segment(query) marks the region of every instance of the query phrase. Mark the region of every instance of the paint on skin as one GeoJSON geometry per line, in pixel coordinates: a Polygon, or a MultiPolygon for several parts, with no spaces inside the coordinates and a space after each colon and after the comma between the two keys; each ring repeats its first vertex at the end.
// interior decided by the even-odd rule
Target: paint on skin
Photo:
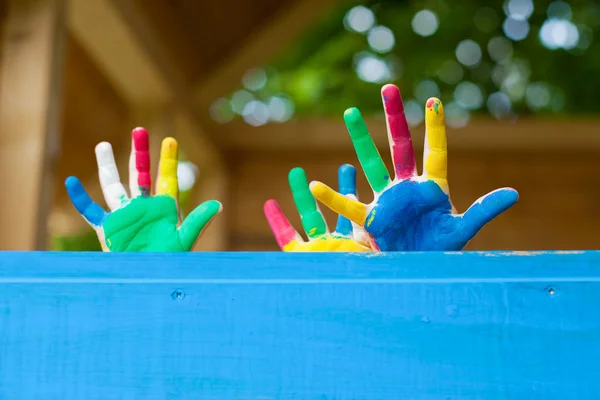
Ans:
{"type": "Polygon", "coordinates": [[[283,249],[285,246],[298,237],[297,233],[283,213],[278,202],[275,200],[271,199],[264,203],[264,213],[268,223],[279,247],[283,249]]]}
{"type": "Polygon", "coordinates": [[[361,244],[345,236],[328,235],[324,235],[308,242],[300,242],[297,240],[293,240],[285,246],[284,245],[283,251],[288,252],[372,252],[371,248],[361,244]]]}
{"type": "Polygon", "coordinates": [[[509,189],[501,189],[491,193],[480,202],[476,202],[463,216],[451,214],[451,204],[448,195],[433,181],[420,182],[409,180],[398,183],[380,195],[373,211],[377,210],[371,224],[365,228],[382,251],[457,251],[462,249],[484,225],[513,205],[519,199],[516,191],[509,189]]]}
{"type": "Polygon", "coordinates": [[[374,219],[376,214],[376,209],[373,209],[370,213],[366,225],[367,227],[370,226],[374,219]]]}
{"type": "MultiPolygon", "coordinates": [[[[326,234],[327,229],[325,222],[316,205],[316,201],[309,188],[304,171],[300,168],[296,168],[290,171],[289,180],[297,207],[300,213],[305,230],[310,229],[307,233],[310,241],[305,242],[292,226],[283,213],[277,201],[272,199],[265,202],[264,211],[266,218],[280,248],[285,252],[372,252],[370,246],[355,241],[352,237],[353,228],[351,222],[342,216],[338,217],[338,224],[336,230],[333,234],[326,234]],[[308,220],[304,214],[308,213],[310,217],[316,211],[319,217],[318,224],[322,221],[324,233],[314,234],[319,228],[311,227],[303,222],[308,220]],[[307,193],[313,201],[308,201],[307,193]]],[[[344,195],[356,195],[356,169],[352,166],[347,164],[341,166],[338,171],[339,191],[344,195]]]]}
{"type": "MultiPolygon", "coordinates": [[[[344,164],[338,170],[339,193],[345,196],[350,195],[356,196],[356,169],[352,165],[344,164]]],[[[353,230],[351,221],[341,215],[339,215],[335,231],[341,235],[350,235],[353,230]]]]}
{"type": "Polygon", "coordinates": [[[175,199],[178,199],[179,190],[178,185],[177,169],[178,167],[178,142],[173,138],[165,138],[161,145],[161,154],[159,164],[159,176],[156,189],[157,194],[165,194],[170,196],[175,199]]]}
{"type": "MultiPolygon", "coordinates": [[[[352,221],[364,227],[369,235],[373,250],[390,251],[452,251],[461,250],[477,233],[484,225],[516,203],[518,195],[514,189],[508,188],[499,189],[479,199],[462,215],[455,215],[448,195],[447,174],[447,145],[443,106],[439,99],[433,98],[427,101],[424,173],[421,177],[397,181],[377,192],[378,183],[373,184],[372,180],[377,178],[376,168],[379,162],[371,149],[368,157],[361,158],[361,142],[365,142],[369,132],[356,133],[365,124],[360,115],[350,109],[345,116],[361,120],[363,125],[357,124],[353,133],[350,127],[352,121],[347,120],[356,151],[366,176],[375,192],[375,202],[370,206],[346,198],[320,182],[313,182],[310,189],[317,199],[332,210],[347,217],[352,221]],[[371,210],[367,217],[367,209],[371,210]]],[[[390,102],[390,94],[382,93],[384,106],[390,102]]],[[[393,93],[398,89],[392,86],[393,93]]]]}
{"type": "Polygon", "coordinates": [[[143,128],[137,128],[132,131],[133,144],[135,151],[135,155],[136,169],[138,173],[138,186],[143,196],[149,196],[151,188],[150,165],[149,140],[148,132],[143,128]]]}
{"type": "Polygon", "coordinates": [[[96,203],[92,200],[85,190],[79,179],[73,176],[66,178],[65,184],[68,194],[74,206],[89,224],[96,228],[101,227],[108,214],[96,203]]]}
{"type": "Polygon", "coordinates": [[[427,101],[426,124],[426,155],[424,159],[424,168],[427,178],[434,181],[448,193],[447,170],[447,161],[448,157],[447,150],[447,140],[443,108],[440,100],[436,98],[432,98],[427,101]]]}
{"type": "Polygon", "coordinates": [[[327,227],[324,219],[317,207],[316,200],[310,191],[305,172],[302,168],[293,168],[288,175],[289,183],[296,206],[301,217],[302,224],[307,234],[311,239],[327,233],[327,227]]]}
{"type": "Polygon", "coordinates": [[[416,166],[414,155],[414,151],[410,132],[406,118],[400,91],[395,85],[388,84],[384,86],[381,91],[388,130],[388,135],[391,145],[392,158],[395,168],[396,177],[399,179],[409,179],[415,174],[416,166]]]}
{"type": "Polygon", "coordinates": [[[310,190],[317,199],[337,214],[342,215],[361,226],[363,226],[367,218],[367,207],[362,203],[342,195],[321,182],[312,182],[310,186],[310,190]]]}
{"type": "Polygon", "coordinates": [[[211,201],[204,203],[190,213],[178,230],[178,213],[176,201],[172,197],[165,195],[149,197],[140,196],[134,199],[125,207],[112,213],[105,219],[103,227],[107,245],[111,252],[178,252],[189,251],[202,231],[221,209],[220,203],[216,201],[211,201]]]}
{"type": "Polygon", "coordinates": [[[205,202],[192,211],[178,229],[178,216],[176,200],[167,195],[151,197],[140,196],[130,201],[122,208],[108,214],[96,203],[89,197],[80,181],[75,177],[69,177],[65,182],[66,189],[73,204],[80,213],[97,231],[104,240],[103,247],[106,246],[111,252],[126,251],[174,252],[189,251],[203,230],[222,209],[221,203],[213,200],[205,202]]]}
{"type": "Polygon", "coordinates": [[[369,133],[363,118],[358,109],[354,108],[349,108],[344,114],[344,119],[352,141],[354,145],[359,161],[365,173],[370,184],[375,192],[379,192],[389,185],[390,180],[388,172],[369,133]]]}

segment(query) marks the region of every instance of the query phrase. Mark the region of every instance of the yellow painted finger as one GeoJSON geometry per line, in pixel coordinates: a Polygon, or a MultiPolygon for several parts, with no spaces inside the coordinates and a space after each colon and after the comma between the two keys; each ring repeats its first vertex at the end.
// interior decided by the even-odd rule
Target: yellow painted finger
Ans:
{"type": "Polygon", "coordinates": [[[447,187],[447,140],[445,123],[443,106],[440,100],[436,98],[431,98],[427,101],[425,110],[426,116],[426,130],[424,160],[424,171],[427,178],[434,181],[443,188],[447,187]]]}
{"type": "Polygon", "coordinates": [[[367,216],[367,206],[360,202],[351,199],[335,191],[326,185],[320,182],[311,182],[310,187],[311,191],[315,197],[319,201],[336,213],[345,217],[363,227],[367,216]]]}
{"type": "Polygon", "coordinates": [[[330,235],[324,235],[308,242],[301,242],[294,240],[284,247],[283,250],[287,252],[372,252],[373,250],[368,246],[357,242],[346,237],[341,237],[330,235]]]}
{"type": "Polygon", "coordinates": [[[178,196],[178,180],[177,176],[178,158],[178,143],[174,138],[168,137],[163,140],[161,147],[161,152],[159,166],[159,176],[157,182],[157,195],[168,195],[177,200],[178,196]]]}

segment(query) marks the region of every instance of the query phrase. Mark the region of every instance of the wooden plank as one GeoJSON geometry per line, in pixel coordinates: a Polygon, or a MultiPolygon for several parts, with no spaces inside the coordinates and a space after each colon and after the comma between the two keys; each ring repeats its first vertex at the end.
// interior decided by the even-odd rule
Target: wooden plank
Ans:
{"type": "Polygon", "coordinates": [[[220,96],[226,96],[233,90],[240,86],[242,77],[247,70],[253,67],[262,67],[287,46],[313,23],[336,5],[340,0],[295,0],[273,16],[271,20],[260,25],[257,31],[248,33],[246,42],[240,43],[239,49],[226,59],[221,62],[213,68],[213,72],[206,75],[196,86],[195,100],[205,108],[220,96]]]}
{"type": "Polygon", "coordinates": [[[600,252],[514,253],[413,253],[370,256],[347,254],[222,253],[145,255],[64,253],[13,253],[0,255],[0,391],[2,400],[43,399],[244,399],[424,399],[459,398],[518,399],[527,397],[593,399],[600,391],[600,321],[595,317],[600,306],[600,252]]]}
{"type": "Polygon", "coordinates": [[[53,189],[55,165],[60,149],[60,126],[66,34],[66,6],[64,0],[14,0],[9,3],[8,16],[4,26],[4,41],[0,72],[0,178],[4,194],[0,199],[0,236],[3,249],[18,249],[25,250],[44,249],[46,245],[46,225],[53,199],[53,189]]]}
{"type": "MultiPolygon", "coordinates": [[[[520,119],[513,123],[486,119],[472,120],[466,127],[458,129],[448,128],[448,142],[452,149],[495,150],[583,150],[596,151],[600,149],[600,135],[596,134],[600,121],[592,118],[582,119],[520,119]]],[[[242,122],[234,122],[220,126],[217,135],[222,146],[227,149],[246,150],[332,150],[352,149],[352,145],[341,115],[339,119],[295,119],[283,124],[272,123],[258,127],[250,126],[242,122]]],[[[376,144],[380,147],[380,151],[386,151],[388,144],[385,121],[381,118],[372,117],[367,119],[367,125],[376,144]]],[[[411,129],[415,148],[421,150],[423,146],[424,125],[411,129]]]]}

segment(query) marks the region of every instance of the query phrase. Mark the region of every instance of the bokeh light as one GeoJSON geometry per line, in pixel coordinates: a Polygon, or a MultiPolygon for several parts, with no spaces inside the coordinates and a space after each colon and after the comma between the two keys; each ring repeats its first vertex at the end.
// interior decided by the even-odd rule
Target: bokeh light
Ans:
{"type": "Polygon", "coordinates": [[[191,190],[194,185],[199,171],[197,166],[191,162],[187,161],[179,161],[177,166],[177,170],[178,186],[180,192],[191,190]]]}
{"type": "Polygon", "coordinates": [[[470,39],[468,39],[460,42],[457,47],[455,53],[458,61],[462,64],[468,67],[473,67],[477,65],[481,62],[482,54],[480,46],[474,41],[470,39]]]}
{"type": "Polygon", "coordinates": [[[383,83],[392,80],[393,78],[392,72],[385,61],[375,56],[368,53],[362,53],[356,62],[356,74],[362,81],[373,83],[383,83]]]}
{"type": "Polygon", "coordinates": [[[291,99],[287,97],[281,96],[272,96],[269,100],[267,104],[269,118],[271,121],[280,123],[288,121],[292,117],[294,113],[294,105],[291,99]]]}
{"type": "Polygon", "coordinates": [[[476,84],[468,81],[465,81],[458,84],[455,89],[454,94],[454,98],[457,104],[463,108],[469,110],[474,110],[478,109],[482,107],[484,101],[484,97],[482,89],[476,84]]]}
{"type": "Polygon", "coordinates": [[[548,18],[552,19],[553,18],[570,20],[572,17],[572,12],[571,8],[569,4],[563,1],[554,1],[548,6],[547,10],[547,14],[548,18]]]}
{"type": "Polygon", "coordinates": [[[234,119],[234,113],[232,109],[229,101],[225,98],[217,98],[211,105],[209,110],[212,118],[215,121],[222,124],[229,122],[234,119]]]}
{"type": "Polygon", "coordinates": [[[243,75],[242,80],[243,85],[247,90],[252,91],[257,91],[263,88],[267,82],[267,75],[264,69],[254,68],[249,70],[243,75]]]}
{"type": "Polygon", "coordinates": [[[243,89],[236,92],[232,95],[231,102],[231,107],[234,113],[241,115],[245,107],[248,103],[254,99],[254,95],[246,90],[243,89]]]}
{"type": "Polygon", "coordinates": [[[404,109],[407,121],[409,127],[414,127],[419,125],[423,123],[424,117],[424,106],[419,103],[413,99],[404,102],[404,109]]]}
{"type": "Polygon", "coordinates": [[[539,33],[540,40],[544,46],[552,50],[555,50],[561,48],[569,50],[574,48],[577,46],[579,39],[579,32],[576,26],[571,21],[564,19],[551,18],[545,21],[540,30],[540,35],[539,33]]]}
{"type": "Polygon", "coordinates": [[[525,95],[526,105],[533,111],[537,111],[550,105],[551,97],[551,92],[549,87],[546,83],[540,82],[528,84],[525,95]]]}
{"type": "Polygon", "coordinates": [[[506,15],[511,17],[517,20],[525,20],[529,18],[532,14],[534,10],[534,5],[532,0],[510,0],[505,3],[505,11],[506,15]]]}
{"type": "Polygon", "coordinates": [[[502,36],[498,36],[491,39],[488,43],[487,49],[491,59],[496,62],[501,63],[505,62],[511,59],[513,52],[513,46],[511,41],[502,36]]]}
{"type": "Polygon", "coordinates": [[[438,29],[439,25],[439,21],[437,15],[433,11],[426,9],[420,11],[415,14],[412,20],[412,27],[414,32],[419,35],[425,37],[433,35],[438,29]]]}
{"type": "Polygon", "coordinates": [[[491,94],[488,98],[487,102],[487,106],[488,110],[493,117],[499,119],[505,118],[511,114],[512,110],[512,105],[511,101],[508,96],[504,93],[500,92],[496,92],[491,94]]]}
{"type": "Polygon", "coordinates": [[[369,30],[367,37],[368,42],[372,50],[381,53],[386,53],[392,50],[394,46],[395,42],[394,34],[388,27],[382,26],[376,26],[369,30]]]}
{"type": "Polygon", "coordinates": [[[244,121],[250,125],[255,126],[259,126],[263,125],[267,123],[269,119],[269,112],[268,108],[266,104],[260,101],[256,100],[252,100],[245,105],[243,109],[242,114],[244,121]]]}
{"type": "Polygon", "coordinates": [[[414,92],[415,97],[417,101],[421,104],[425,104],[428,99],[432,97],[440,97],[440,89],[437,83],[429,78],[424,80],[420,81],[415,85],[414,92]]]}
{"type": "Polygon", "coordinates": [[[344,19],[344,24],[347,29],[360,33],[364,33],[368,31],[372,28],[375,23],[375,16],[373,12],[368,8],[364,6],[356,6],[349,10],[346,15],[344,19]]]}
{"type": "Polygon", "coordinates": [[[505,36],[514,41],[520,41],[526,38],[530,31],[530,27],[528,21],[524,19],[517,19],[511,16],[504,21],[503,25],[503,29],[505,36]]]}
{"type": "Polygon", "coordinates": [[[458,104],[455,102],[451,102],[444,106],[444,111],[446,123],[449,127],[454,128],[460,128],[465,127],[468,123],[470,119],[470,113],[458,104]]]}

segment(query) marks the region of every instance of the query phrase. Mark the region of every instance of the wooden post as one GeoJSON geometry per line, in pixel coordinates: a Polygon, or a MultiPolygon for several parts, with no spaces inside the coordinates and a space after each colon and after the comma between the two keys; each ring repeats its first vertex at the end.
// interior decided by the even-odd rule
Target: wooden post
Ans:
{"type": "MultiPolygon", "coordinates": [[[[207,200],[218,200],[227,208],[228,180],[228,176],[225,164],[222,162],[220,157],[209,150],[201,154],[194,153],[190,161],[197,165],[199,169],[199,174],[197,188],[194,192],[193,206],[196,206],[207,200]]],[[[194,247],[192,251],[225,251],[228,247],[228,226],[226,218],[227,213],[223,212],[216,217],[204,234],[194,247]]],[[[198,133],[194,131],[194,123],[186,118],[185,114],[180,113],[175,116],[175,137],[182,136],[190,136],[198,133]]],[[[180,148],[180,151],[186,153],[186,148],[180,148]]]]}
{"type": "Polygon", "coordinates": [[[0,201],[0,249],[25,250],[44,249],[46,245],[46,230],[47,218],[52,202],[53,176],[60,147],[60,118],[66,34],[65,24],[66,0],[13,0],[9,2],[7,20],[5,24],[4,43],[0,77],[0,181],[3,191],[0,201]]]}

